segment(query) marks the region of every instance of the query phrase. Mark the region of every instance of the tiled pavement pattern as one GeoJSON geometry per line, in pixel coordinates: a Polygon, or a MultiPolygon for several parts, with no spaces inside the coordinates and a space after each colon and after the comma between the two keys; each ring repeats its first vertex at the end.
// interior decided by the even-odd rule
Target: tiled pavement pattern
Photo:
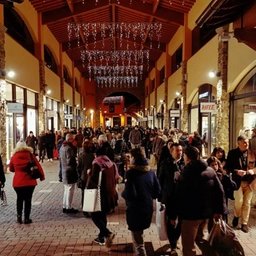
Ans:
{"type": "MultiPolygon", "coordinates": [[[[58,182],[58,169],[59,163],[57,159],[53,163],[45,161],[42,165],[46,175],[46,180],[39,183],[35,190],[33,198],[33,203],[31,217],[34,223],[25,225],[16,223],[16,195],[12,187],[12,173],[6,173],[7,180],[5,188],[8,206],[0,206],[0,256],[7,256],[5,255],[13,256],[54,255],[58,256],[63,255],[106,256],[104,255],[118,256],[133,255],[131,237],[126,225],[125,216],[125,206],[124,201],[120,196],[119,205],[116,209],[114,214],[108,216],[108,225],[111,231],[116,234],[113,246],[109,249],[92,242],[99,232],[95,227],[90,219],[84,218],[82,212],[75,214],[66,214],[62,213],[62,203],[63,187],[62,183],[58,182]]],[[[144,232],[145,236],[146,248],[148,256],[159,255],[170,255],[170,250],[167,241],[159,241],[153,216],[152,224],[150,228],[144,232]]],[[[247,235],[240,230],[235,230],[245,250],[246,256],[252,256],[256,255],[256,209],[252,208],[249,224],[251,230],[247,235]]],[[[74,198],[74,208],[81,209],[81,191],[76,188],[74,198]]],[[[230,217],[230,223],[232,218],[232,202],[230,205],[231,212],[230,217]]],[[[122,190],[124,185],[119,185],[119,194],[122,190]]],[[[178,250],[178,256],[183,254],[178,250]]]]}

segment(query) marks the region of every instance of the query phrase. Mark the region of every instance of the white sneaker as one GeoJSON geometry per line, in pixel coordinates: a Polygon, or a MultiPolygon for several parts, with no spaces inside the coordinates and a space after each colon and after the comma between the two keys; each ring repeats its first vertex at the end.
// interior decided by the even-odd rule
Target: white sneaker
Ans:
{"type": "Polygon", "coordinates": [[[50,159],[46,160],[49,162],[50,162],[50,159]]]}
{"type": "Polygon", "coordinates": [[[50,162],[53,162],[53,159],[51,157],[50,162]]]}

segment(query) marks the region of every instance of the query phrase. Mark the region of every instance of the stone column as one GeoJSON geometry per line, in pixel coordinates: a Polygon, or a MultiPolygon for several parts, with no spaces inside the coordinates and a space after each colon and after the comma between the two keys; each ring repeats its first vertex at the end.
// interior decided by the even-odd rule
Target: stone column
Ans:
{"type": "Polygon", "coordinates": [[[188,112],[187,95],[187,61],[183,61],[182,64],[181,69],[182,67],[182,79],[181,81],[182,93],[181,97],[182,96],[180,104],[181,112],[181,130],[189,132],[188,131],[188,112]]]}
{"type": "Polygon", "coordinates": [[[64,112],[64,78],[61,78],[60,81],[60,100],[59,115],[59,124],[61,128],[64,128],[65,124],[64,119],[65,119],[64,112]]]}
{"type": "Polygon", "coordinates": [[[165,109],[164,110],[164,128],[169,128],[169,117],[168,102],[168,80],[169,79],[165,78],[164,87],[164,105],[165,109]]]}
{"type": "Polygon", "coordinates": [[[41,131],[45,131],[46,129],[46,114],[45,109],[46,111],[45,100],[46,86],[47,86],[45,82],[45,63],[42,59],[40,62],[39,60],[40,83],[40,90],[38,96],[38,111],[39,129],[39,133],[41,133],[41,131]]]}
{"type": "Polygon", "coordinates": [[[228,55],[228,42],[220,40],[220,36],[219,34],[218,51],[218,71],[220,72],[220,76],[218,77],[216,102],[217,106],[216,123],[216,146],[222,147],[227,153],[229,149],[229,95],[227,89],[227,77],[228,55]]]}
{"type": "Polygon", "coordinates": [[[2,157],[3,166],[4,168],[4,172],[6,172],[7,166],[6,167],[7,158],[6,160],[7,154],[7,149],[6,144],[7,146],[6,137],[6,115],[7,111],[6,100],[6,91],[5,70],[5,37],[6,27],[4,27],[1,23],[0,26],[0,153],[2,157]]]}

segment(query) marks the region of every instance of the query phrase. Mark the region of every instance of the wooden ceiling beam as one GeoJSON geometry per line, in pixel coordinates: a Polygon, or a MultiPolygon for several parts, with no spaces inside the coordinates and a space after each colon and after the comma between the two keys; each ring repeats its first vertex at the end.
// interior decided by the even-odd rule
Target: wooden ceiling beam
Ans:
{"type": "MultiPolygon", "coordinates": [[[[151,17],[151,19],[155,19],[162,22],[168,22],[175,23],[179,25],[184,25],[184,13],[179,12],[168,9],[158,8],[155,10],[153,5],[148,3],[143,3],[140,1],[133,0],[132,4],[128,1],[123,1],[120,5],[112,4],[119,8],[123,8],[130,12],[136,13],[143,16],[147,15],[151,17]],[[152,12],[155,11],[155,13],[152,12]]],[[[42,15],[42,24],[45,25],[53,23],[60,21],[67,20],[75,16],[84,15],[85,13],[90,14],[88,13],[96,12],[109,6],[109,0],[100,0],[96,6],[94,1],[89,1],[84,4],[81,2],[74,4],[74,13],[71,12],[68,6],[57,9],[51,11],[43,12],[42,15]]]]}

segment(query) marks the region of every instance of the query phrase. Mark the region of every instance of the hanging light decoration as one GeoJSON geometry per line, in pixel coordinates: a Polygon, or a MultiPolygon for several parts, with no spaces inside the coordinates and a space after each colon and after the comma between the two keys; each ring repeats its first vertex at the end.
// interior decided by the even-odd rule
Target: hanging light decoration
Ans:
{"type": "Polygon", "coordinates": [[[138,85],[138,77],[134,76],[99,76],[94,78],[99,88],[109,87],[116,88],[126,88],[137,87],[138,85]]]}
{"type": "Polygon", "coordinates": [[[93,23],[78,23],[70,22],[67,26],[69,42],[74,34],[77,39],[78,46],[80,46],[80,40],[81,42],[80,33],[81,30],[84,36],[86,47],[88,46],[89,42],[89,37],[92,36],[94,43],[94,48],[96,48],[97,36],[98,34],[101,38],[102,42],[102,49],[106,48],[105,47],[105,39],[108,38],[114,39],[115,38],[119,38],[119,44],[122,45],[126,42],[126,48],[129,49],[129,42],[132,41],[135,48],[139,41],[142,47],[147,34],[151,42],[150,43],[152,49],[152,44],[153,38],[157,37],[158,43],[158,48],[160,48],[160,41],[161,35],[162,23],[158,22],[154,22],[150,23],[146,22],[134,22],[130,23],[124,22],[115,22],[93,23]]]}

